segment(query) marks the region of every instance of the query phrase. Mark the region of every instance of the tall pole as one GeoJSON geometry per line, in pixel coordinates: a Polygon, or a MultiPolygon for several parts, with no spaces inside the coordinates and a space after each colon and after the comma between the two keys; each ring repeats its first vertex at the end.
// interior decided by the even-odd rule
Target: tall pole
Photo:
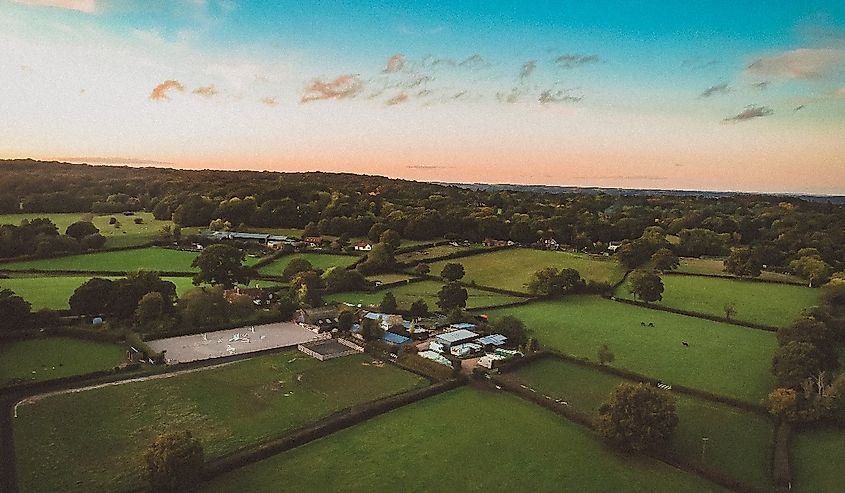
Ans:
{"type": "Polygon", "coordinates": [[[703,464],[705,456],[706,445],[709,439],[708,437],[702,437],[702,442],[701,461],[703,464]]]}

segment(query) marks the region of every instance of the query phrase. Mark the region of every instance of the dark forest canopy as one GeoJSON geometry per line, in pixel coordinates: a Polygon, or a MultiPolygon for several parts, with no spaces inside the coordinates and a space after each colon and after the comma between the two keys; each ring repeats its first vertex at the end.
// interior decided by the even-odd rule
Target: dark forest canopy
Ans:
{"type": "Polygon", "coordinates": [[[524,244],[552,237],[565,246],[603,252],[609,242],[638,239],[652,226],[681,240],[671,248],[683,255],[725,255],[735,246],[751,246],[764,264],[786,268],[800,249],[808,249],[837,271],[845,267],[845,205],[809,201],[796,197],[743,194],[716,197],[688,195],[613,195],[592,190],[587,193],[555,193],[493,189],[479,189],[344,173],[292,173],[245,171],[187,170],[80,165],[21,160],[0,162],[0,212],[82,212],[111,213],[129,210],[150,210],[158,219],[172,219],[182,226],[208,226],[213,219],[228,221],[233,227],[307,228],[317,233],[363,237],[374,227],[395,230],[408,239],[456,238],[479,241],[485,239],[512,239],[524,244]]]}

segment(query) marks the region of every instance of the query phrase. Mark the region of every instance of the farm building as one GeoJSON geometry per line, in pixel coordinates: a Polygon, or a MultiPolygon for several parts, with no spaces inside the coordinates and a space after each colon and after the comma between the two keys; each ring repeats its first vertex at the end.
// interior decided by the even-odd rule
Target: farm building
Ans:
{"type": "Polygon", "coordinates": [[[507,341],[507,337],[500,334],[493,334],[478,338],[475,342],[485,347],[492,346],[496,346],[496,347],[505,345],[507,341]]]}
{"type": "Polygon", "coordinates": [[[452,362],[448,358],[444,357],[441,353],[431,350],[426,350],[418,353],[418,355],[424,358],[432,360],[445,366],[452,367],[452,362]]]}
{"type": "Polygon", "coordinates": [[[413,342],[410,338],[389,332],[385,332],[382,338],[387,343],[399,346],[413,342]]]}
{"type": "Polygon", "coordinates": [[[436,337],[436,341],[445,351],[449,351],[451,347],[470,342],[478,338],[479,334],[466,329],[461,329],[441,334],[436,337]]]}
{"type": "Polygon", "coordinates": [[[363,251],[367,252],[372,250],[372,246],[370,243],[364,242],[359,242],[354,245],[354,250],[357,251],[363,251]]]}
{"type": "Polygon", "coordinates": [[[340,312],[338,306],[329,306],[307,309],[300,309],[297,313],[295,320],[301,324],[316,327],[321,332],[329,331],[338,327],[338,316],[340,312]]]}
{"type": "Polygon", "coordinates": [[[292,241],[290,237],[282,235],[274,235],[262,233],[254,233],[227,231],[206,231],[201,234],[202,237],[209,239],[218,241],[223,240],[256,241],[263,244],[276,243],[288,243],[292,241]]]}
{"type": "Polygon", "coordinates": [[[245,288],[235,287],[237,288],[226,290],[224,292],[224,298],[230,303],[234,302],[239,296],[246,296],[257,306],[268,306],[274,302],[277,298],[276,289],[268,288],[245,288]]]}
{"type": "MultiPolygon", "coordinates": [[[[367,312],[361,317],[378,321],[383,330],[388,331],[397,326],[404,328],[405,321],[401,315],[380,313],[376,312],[367,312]]],[[[411,328],[409,324],[407,328],[411,328]]]]}
{"type": "Polygon", "coordinates": [[[455,323],[450,325],[450,329],[459,330],[473,330],[477,327],[476,326],[475,324],[467,323],[455,323]]]}
{"type": "Polygon", "coordinates": [[[449,349],[450,354],[459,358],[469,356],[480,352],[483,350],[483,346],[479,344],[472,342],[468,342],[466,343],[452,345],[449,349]]]}

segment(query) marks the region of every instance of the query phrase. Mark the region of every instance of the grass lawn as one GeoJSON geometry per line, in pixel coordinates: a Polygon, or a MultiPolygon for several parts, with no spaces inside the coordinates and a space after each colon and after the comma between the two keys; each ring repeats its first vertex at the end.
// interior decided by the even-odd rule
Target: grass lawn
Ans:
{"type": "MultiPolygon", "coordinates": [[[[74,290],[94,276],[42,276],[40,277],[17,277],[0,279],[0,288],[6,288],[10,289],[30,303],[33,310],[46,309],[60,310],[69,308],[68,301],[74,290]]],[[[163,279],[175,283],[178,296],[193,287],[191,277],[166,277],[163,279]]],[[[117,277],[100,276],[110,279],[121,279],[117,277]]]]}
{"type": "Polygon", "coordinates": [[[263,275],[272,275],[281,276],[284,270],[292,259],[296,258],[303,258],[310,262],[314,268],[325,270],[335,266],[347,267],[359,259],[356,256],[312,253],[298,253],[284,256],[267,265],[260,268],[259,273],[263,275]]]}
{"type": "MultiPolygon", "coordinates": [[[[411,304],[421,298],[427,303],[430,310],[434,311],[439,310],[437,303],[438,299],[437,295],[443,284],[437,281],[427,280],[419,282],[393,287],[375,292],[358,292],[338,293],[326,295],[323,299],[334,301],[365,305],[378,305],[387,292],[392,292],[396,299],[400,309],[409,309],[411,304]]],[[[517,297],[500,294],[467,287],[468,298],[467,303],[468,308],[481,307],[511,303],[523,299],[517,297]]]]}
{"type": "Polygon", "coordinates": [[[546,301],[488,311],[492,319],[509,314],[521,319],[542,344],[568,354],[595,360],[598,348],[606,342],[617,358],[612,365],[664,380],[668,384],[680,384],[756,403],[765,397],[774,386],[774,379],[769,370],[776,340],[773,333],[617,303],[596,296],[568,296],[561,301],[546,301]],[[643,327],[640,322],[653,323],[654,327],[643,327]],[[688,342],[689,347],[682,346],[682,341],[688,342]]]}
{"type": "Polygon", "coordinates": [[[80,271],[93,272],[105,271],[116,272],[128,272],[141,269],[153,271],[184,272],[189,272],[197,270],[191,267],[191,263],[198,254],[194,252],[162,248],[151,247],[140,249],[102,252],[0,264],[0,269],[11,270],[24,270],[28,269],[80,271]]]}
{"type": "Polygon", "coordinates": [[[445,261],[431,263],[431,272],[438,275],[445,264],[450,262],[459,263],[465,267],[466,275],[462,280],[466,282],[474,281],[479,285],[488,286],[522,292],[526,291],[525,285],[530,279],[534,272],[546,267],[571,268],[578,270],[583,279],[613,283],[621,279],[624,271],[617,261],[608,258],[591,256],[586,254],[537,250],[520,248],[508,249],[445,261]]]}
{"type": "Polygon", "coordinates": [[[125,358],[125,348],[119,345],[64,337],[52,337],[48,338],[10,341],[0,343],[0,388],[17,380],[31,381],[42,381],[110,369],[121,364],[125,358]]]}
{"type": "Polygon", "coordinates": [[[845,429],[827,428],[819,428],[798,432],[794,432],[791,437],[791,466],[793,477],[793,485],[798,492],[826,493],[841,492],[843,488],[843,470],[845,470],[845,429]]]}
{"type": "Polygon", "coordinates": [[[76,491],[125,491],[136,486],[144,447],[158,434],[169,429],[188,429],[203,442],[206,458],[213,458],[276,437],[341,409],[428,384],[425,379],[382,363],[375,365],[367,355],[358,355],[321,362],[293,351],[244,360],[222,367],[166,378],[113,386],[71,394],[52,396],[18,408],[18,418],[14,421],[18,479],[21,490],[29,492],[76,491]]]}
{"type": "MultiPolygon", "coordinates": [[[[680,260],[677,272],[699,274],[717,275],[727,277],[733,277],[732,275],[724,271],[724,259],[702,258],[692,258],[684,257],[679,259],[680,260]]],[[[762,279],[773,280],[788,282],[799,282],[803,284],[800,278],[793,275],[767,271],[763,271],[759,277],[762,279]]]]}
{"type": "MultiPolygon", "coordinates": [[[[440,257],[481,247],[480,243],[469,247],[459,246],[454,246],[449,244],[445,244],[411,252],[401,253],[396,256],[397,262],[404,263],[413,263],[426,262],[430,259],[440,257]]],[[[459,262],[461,259],[453,259],[452,262],[459,262]]]]}
{"type": "Polygon", "coordinates": [[[412,276],[407,274],[397,273],[385,273],[383,274],[377,274],[366,277],[370,281],[376,281],[380,282],[384,284],[397,282],[404,281],[415,278],[412,276]]]}
{"type": "Polygon", "coordinates": [[[64,234],[69,225],[79,220],[91,220],[103,236],[107,237],[106,247],[117,247],[143,244],[154,240],[163,226],[171,224],[172,221],[156,220],[150,212],[138,212],[131,216],[125,216],[121,213],[94,216],[84,213],[40,213],[10,214],[0,215],[0,224],[10,224],[19,225],[21,221],[25,219],[30,220],[41,217],[46,217],[52,220],[57,226],[60,234],[64,234]],[[110,217],[116,218],[120,226],[119,228],[109,224],[110,217]],[[143,224],[134,223],[135,218],[143,218],[143,224]]]}
{"type": "MultiPolygon", "coordinates": [[[[680,394],[673,394],[676,398],[679,423],[673,438],[672,449],[693,462],[701,464],[702,437],[708,437],[703,463],[741,481],[763,488],[772,487],[769,471],[774,425],[769,418],[728,406],[680,394]]],[[[618,384],[627,380],[616,376],[554,358],[547,358],[522,368],[509,375],[547,395],[564,400],[576,410],[589,415],[596,415],[599,407],[618,384]]]]}
{"type": "Polygon", "coordinates": [[[721,491],[717,486],[653,460],[616,454],[605,446],[589,431],[535,405],[510,395],[463,388],[429,398],[292,450],[230,472],[205,485],[204,490],[214,492],[275,492],[283,484],[286,491],[354,491],[359,492],[406,491],[569,491],[587,492],[721,491]]]}
{"type": "MultiPolygon", "coordinates": [[[[799,316],[803,308],[817,304],[821,290],[795,285],[772,284],[736,279],[670,275],[663,275],[662,279],[665,288],[662,301],[656,303],[664,306],[724,317],[724,306],[728,303],[733,303],[737,309],[734,319],[777,327],[788,325],[799,316]]],[[[627,283],[616,290],[616,297],[633,299],[627,283]]]]}

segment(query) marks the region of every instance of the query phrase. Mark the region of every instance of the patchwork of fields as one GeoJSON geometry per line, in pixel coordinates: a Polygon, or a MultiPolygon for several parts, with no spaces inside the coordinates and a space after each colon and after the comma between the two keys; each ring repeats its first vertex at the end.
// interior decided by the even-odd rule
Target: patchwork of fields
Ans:
{"type": "MultiPolygon", "coordinates": [[[[391,292],[396,299],[400,309],[408,309],[413,302],[422,299],[426,302],[430,310],[437,310],[438,293],[443,284],[437,281],[427,280],[398,286],[374,292],[357,292],[329,294],[325,296],[326,300],[365,306],[379,304],[387,292],[391,292]]],[[[467,306],[469,309],[511,303],[522,300],[523,298],[485,291],[468,287],[466,288],[468,295],[467,306]]]]}
{"type": "Polygon", "coordinates": [[[640,492],[669,491],[723,491],[711,483],[649,459],[618,454],[606,447],[587,430],[539,407],[510,395],[463,388],[423,400],[295,449],[233,471],[203,485],[207,491],[224,493],[238,491],[277,492],[280,484],[290,491],[516,491],[617,491],[640,492]]]}
{"type": "Polygon", "coordinates": [[[60,234],[64,234],[69,225],[80,220],[90,220],[100,230],[100,234],[106,237],[105,248],[112,248],[139,245],[151,242],[157,238],[162,228],[166,225],[172,225],[171,221],[156,220],[150,212],[138,212],[131,216],[125,216],[121,214],[94,215],[82,213],[43,213],[9,214],[0,215],[0,224],[8,224],[19,225],[23,219],[29,220],[46,217],[52,220],[57,227],[60,234]],[[119,227],[108,223],[113,216],[118,221],[119,227]],[[139,225],[134,222],[136,218],[140,218],[143,222],[139,225]]]}
{"type": "Polygon", "coordinates": [[[213,458],[278,436],[343,408],[425,385],[427,381],[415,375],[360,355],[321,362],[298,353],[283,353],[253,358],[211,369],[164,378],[48,397],[20,407],[14,424],[18,477],[21,490],[29,492],[76,491],[126,491],[137,485],[141,464],[139,444],[146,444],[157,434],[169,429],[188,429],[203,442],[207,458],[213,458]]]}
{"type": "Polygon", "coordinates": [[[284,256],[263,267],[259,268],[259,274],[266,275],[281,276],[284,270],[293,258],[302,258],[308,261],[315,269],[326,270],[334,266],[346,267],[357,261],[359,257],[347,255],[319,254],[315,253],[299,253],[284,256]]]}

